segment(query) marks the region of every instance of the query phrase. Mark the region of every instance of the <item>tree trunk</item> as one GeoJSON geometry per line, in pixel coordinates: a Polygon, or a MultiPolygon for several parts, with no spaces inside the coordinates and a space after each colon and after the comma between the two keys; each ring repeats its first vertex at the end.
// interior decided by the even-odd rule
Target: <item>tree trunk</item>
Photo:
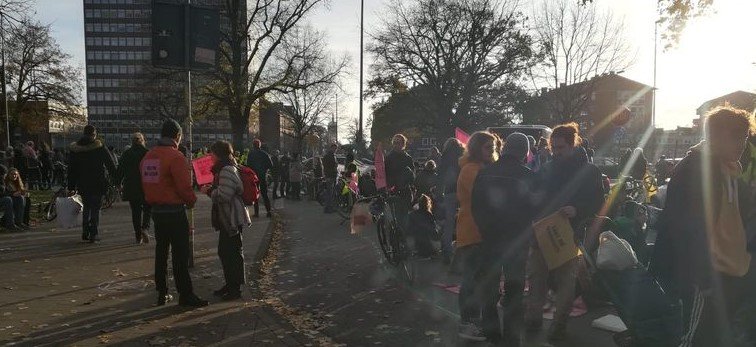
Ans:
{"type": "Polygon", "coordinates": [[[244,116],[243,112],[240,108],[234,107],[229,107],[228,111],[229,115],[229,120],[231,124],[232,128],[232,139],[234,148],[240,150],[246,147],[245,139],[245,135],[248,130],[248,118],[244,116]]]}

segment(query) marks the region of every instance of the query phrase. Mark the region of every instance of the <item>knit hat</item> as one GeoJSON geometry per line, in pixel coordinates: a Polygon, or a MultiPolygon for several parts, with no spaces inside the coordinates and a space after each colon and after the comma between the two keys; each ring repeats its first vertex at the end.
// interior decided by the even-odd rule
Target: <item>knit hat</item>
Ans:
{"type": "Polygon", "coordinates": [[[516,132],[507,136],[505,144],[503,150],[503,155],[508,155],[518,159],[524,161],[527,156],[529,152],[529,141],[526,135],[522,133],[516,132]]]}
{"type": "Polygon", "coordinates": [[[164,122],[162,126],[161,133],[161,137],[175,138],[181,133],[182,129],[178,122],[168,117],[164,122]]]}

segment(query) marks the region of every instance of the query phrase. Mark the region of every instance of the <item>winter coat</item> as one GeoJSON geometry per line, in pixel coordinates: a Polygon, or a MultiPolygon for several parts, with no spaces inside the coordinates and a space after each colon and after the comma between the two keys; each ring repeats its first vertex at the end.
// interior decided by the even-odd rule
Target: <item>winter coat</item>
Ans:
{"type": "Polygon", "coordinates": [[[438,184],[439,177],[435,170],[431,170],[423,169],[418,172],[415,182],[418,194],[425,194],[432,198],[432,191],[438,184]]]}
{"type": "Polygon", "coordinates": [[[302,181],[302,174],[303,168],[302,163],[298,160],[292,160],[289,166],[289,178],[290,182],[294,182],[297,183],[302,181]]]}
{"type": "MultiPolygon", "coordinates": [[[[715,158],[706,158],[703,149],[706,143],[702,142],[691,149],[683,160],[675,167],[668,185],[665,207],[660,216],[657,226],[658,233],[651,262],[650,268],[666,289],[674,293],[690,290],[694,285],[703,290],[711,288],[713,269],[710,256],[706,226],[707,205],[715,210],[709,212],[711,216],[718,216],[721,206],[719,202],[724,186],[725,177],[718,166],[720,161],[715,158]],[[711,187],[711,195],[705,194],[705,187],[711,187]],[[706,202],[705,196],[713,197],[712,201],[706,202]],[[707,182],[705,172],[711,172],[707,182]],[[703,167],[706,162],[710,163],[710,168],[703,167]]],[[[748,193],[746,183],[738,182],[738,193],[740,212],[745,227],[754,216],[754,205],[748,193]]],[[[749,251],[754,252],[752,241],[749,251]]],[[[746,235],[753,240],[754,235],[746,235]]]]}
{"type": "Polygon", "coordinates": [[[141,161],[149,150],[143,145],[133,145],[124,152],[118,165],[116,178],[116,182],[123,185],[123,194],[124,200],[128,201],[139,202],[144,201],[144,192],[142,188],[140,165],[141,161]]]}
{"type": "Polygon", "coordinates": [[[140,164],[143,190],[145,194],[145,202],[153,207],[167,205],[174,207],[183,205],[193,206],[197,199],[192,186],[189,163],[186,157],[178,148],[178,144],[171,139],[163,138],[145,155],[140,164]]]}
{"type": "Polygon", "coordinates": [[[111,155],[108,150],[100,140],[84,137],[78,141],[70,145],[70,151],[68,173],[68,190],[76,190],[85,195],[104,195],[110,183],[105,175],[106,169],[112,178],[117,171],[111,155]]]}
{"type": "Polygon", "coordinates": [[[323,169],[325,178],[334,179],[338,176],[338,163],[335,157],[335,153],[328,151],[324,156],[322,160],[323,169]]]}
{"type": "Polygon", "coordinates": [[[266,180],[266,175],[273,167],[273,163],[270,155],[266,152],[260,149],[254,149],[249,152],[246,162],[246,166],[252,169],[257,175],[260,180],[266,180]]]}
{"type": "Polygon", "coordinates": [[[460,148],[459,150],[449,150],[444,152],[438,164],[439,185],[440,184],[444,194],[449,194],[456,193],[458,176],[460,172],[459,160],[462,156],[463,152],[460,148]]]}
{"type": "Polygon", "coordinates": [[[214,168],[214,179],[213,188],[210,195],[213,203],[212,208],[211,221],[214,228],[219,231],[228,233],[229,236],[233,236],[239,233],[240,229],[251,224],[251,220],[242,198],[244,189],[242,180],[236,166],[227,162],[224,166],[214,168]]]}
{"type": "Polygon", "coordinates": [[[47,172],[51,172],[53,169],[52,153],[51,152],[44,149],[41,149],[38,157],[41,165],[42,170],[47,172]]]}
{"type": "Polygon", "coordinates": [[[460,165],[461,169],[456,189],[459,206],[456,228],[456,238],[458,247],[462,247],[478,243],[482,240],[478,227],[473,218],[472,211],[472,191],[477,176],[479,172],[485,165],[480,162],[473,162],[467,157],[460,158],[460,165]]]}
{"type": "Polygon", "coordinates": [[[278,179],[280,176],[280,162],[278,157],[274,155],[270,156],[271,162],[270,174],[274,179],[278,179]]]}
{"type": "Polygon", "coordinates": [[[516,158],[505,155],[497,162],[480,170],[475,181],[472,192],[472,215],[482,237],[481,248],[484,253],[490,256],[502,256],[509,259],[513,256],[520,257],[526,253],[533,238],[531,226],[538,212],[538,202],[535,192],[536,175],[516,158]]]}
{"type": "Polygon", "coordinates": [[[408,229],[410,233],[414,238],[414,247],[419,257],[429,257],[435,253],[434,247],[431,241],[439,238],[436,230],[436,226],[433,215],[427,211],[419,210],[414,210],[408,214],[408,229]]]}
{"type": "Polygon", "coordinates": [[[595,165],[589,163],[585,150],[581,147],[577,147],[572,154],[564,158],[556,158],[543,167],[539,174],[539,181],[538,186],[542,189],[538,196],[543,196],[540,218],[547,216],[566,206],[574,206],[577,211],[576,217],[570,220],[575,233],[575,237],[579,240],[583,238],[584,230],[579,229],[580,225],[588,219],[596,216],[600,211],[604,203],[604,197],[603,180],[601,172],[595,165]]]}
{"type": "Polygon", "coordinates": [[[385,157],[385,165],[386,179],[388,187],[396,187],[401,190],[406,188],[414,182],[414,162],[407,152],[394,150],[385,157]]]}
{"type": "Polygon", "coordinates": [[[282,181],[286,182],[290,182],[289,170],[291,161],[289,157],[285,155],[280,158],[280,173],[282,181]]]}

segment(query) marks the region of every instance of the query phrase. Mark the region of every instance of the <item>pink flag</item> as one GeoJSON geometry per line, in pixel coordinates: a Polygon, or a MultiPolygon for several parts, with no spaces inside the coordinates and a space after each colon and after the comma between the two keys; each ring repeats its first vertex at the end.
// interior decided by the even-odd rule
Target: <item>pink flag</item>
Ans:
{"type": "Polygon", "coordinates": [[[387,187],[386,177],[384,156],[383,152],[382,145],[379,143],[376,149],[374,159],[374,164],[376,172],[375,177],[376,188],[380,190],[387,187]]]}
{"type": "Polygon", "coordinates": [[[200,185],[208,184],[213,182],[212,166],[214,165],[215,161],[213,155],[208,155],[194,160],[193,159],[192,164],[197,184],[200,185]]]}
{"type": "Polygon", "coordinates": [[[458,140],[465,145],[467,145],[468,142],[470,137],[466,132],[461,129],[457,127],[456,129],[455,127],[455,136],[457,140],[458,140]]]}

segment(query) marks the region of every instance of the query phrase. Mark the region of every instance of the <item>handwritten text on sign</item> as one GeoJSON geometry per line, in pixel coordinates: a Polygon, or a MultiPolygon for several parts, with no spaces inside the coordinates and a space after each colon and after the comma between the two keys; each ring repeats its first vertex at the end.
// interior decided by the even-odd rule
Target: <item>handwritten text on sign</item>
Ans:
{"type": "Polygon", "coordinates": [[[142,178],[142,182],[147,183],[159,183],[160,159],[146,159],[142,161],[141,166],[142,178]]]}
{"type": "Polygon", "coordinates": [[[213,155],[208,155],[194,160],[193,159],[192,164],[197,184],[200,185],[209,184],[213,182],[212,168],[215,162],[213,155]]]}

